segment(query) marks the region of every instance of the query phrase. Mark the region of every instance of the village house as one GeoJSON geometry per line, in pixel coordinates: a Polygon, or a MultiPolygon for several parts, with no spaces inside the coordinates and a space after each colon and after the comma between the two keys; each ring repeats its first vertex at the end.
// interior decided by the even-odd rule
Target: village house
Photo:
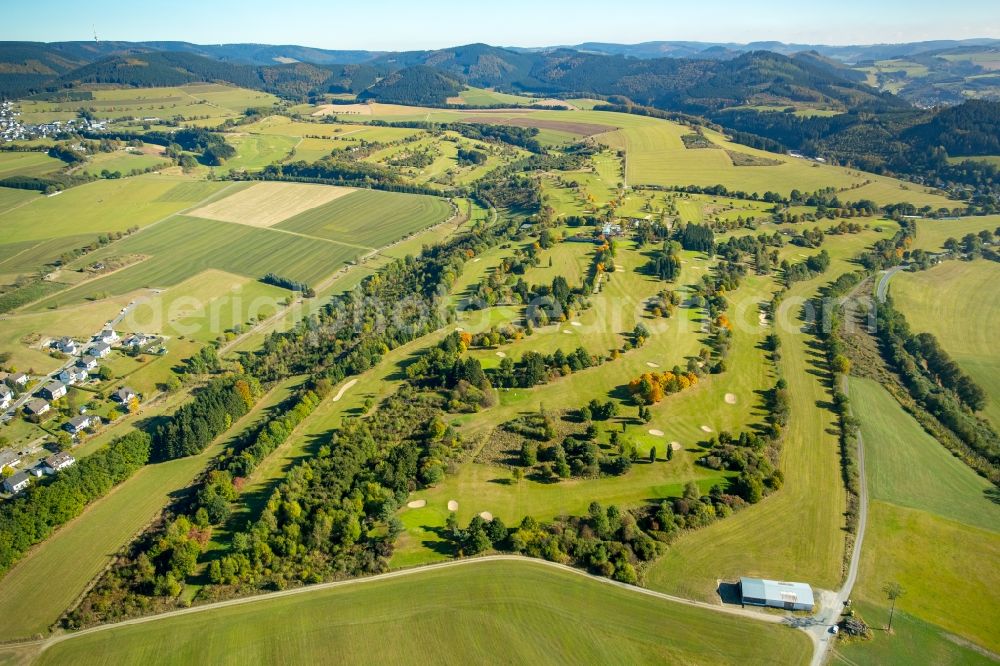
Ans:
{"type": "Polygon", "coordinates": [[[25,489],[30,485],[30,478],[28,474],[22,471],[16,473],[4,480],[2,486],[4,491],[13,494],[19,493],[25,489]]]}
{"type": "Polygon", "coordinates": [[[11,375],[7,378],[7,382],[9,386],[16,387],[20,386],[22,387],[26,385],[28,381],[28,375],[22,372],[18,372],[11,375]]]}
{"type": "Polygon", "coordinates": [[[75,464],[76,460],[73,456],[66,452],[60,452],[44,459],[44,463],[48,474],[53,474],[75,464]]]}
{"type": "Polygon", "coordinates": [[[96,358],[105,358],[111,351],[111,347],[109,344],[102,342],[97,342],[90,347],[89,353],[96,358]]]}
{"type": "Polygon", "coordinates": [[[0,409],[7,409],[10,405],[13,399],[13,395],[12,391],[8,387],[4,385],[0,385],[0,409]]]}
{"type": "Polygon", "coordinates": [[[111,399],[122,404],[126,404],[134,398],[136,394],[132,389],[127,386],[123,386],[116,391],[111,395],[111,399]]]}
{"type": "Polygon", "coordinates": [[[135,333],[127,336],[122,340],[122,346],[126,348],[137,349],[142,347],[152,342],[156,338],[140,333],[135,333]]]}
{"type": "Polygon", "coordinates": [[[24,407],[25,412],[31,415],[40,415],[44,414],[50,410],[50,405],[46,400],[38,398],[30,401],[24,407]]]}
{"type": "Polygon", "coordinates": [[[7,467],[13,468],[21,463],[21,456],[14,451],[15,450],[7,449],[0,452],[0,470],[7,467]]]}
{"type": "Polygon", "coordinates": [[[77,435],[89,427],[93,424],[93,418],[88,415],[82,415],[71,418],[63,427],[71,434],[77,435]]]}
{"type": "Polygon", "coordinates": [[[89,354],[86,354],[77,362],[76,367],[86,371],[88,371],[96,369],[98,364],[97,358],[89,354]]]}
{"type": "Polygon", "coordinates": [[[39,392],[42,397],[51,400],[56,400],[66,395],[67,391],[66,385],[60,381],[52,381],[44,386],[39,392]]]}
{"type": "Polygon", "coordinates": [[[68,337],[64,337],[57,341],[54,345],[58,351],[68,355],[72,355],[76,354],[79,348],[75,340],[68,337]]]}
{"type": "Polygon", "coordinates": [[[119,339],[118,334],[112,328],[108,328],[101,331],[95,338],[95,341],[110,345],[116,343],[119,339]]]}
{"type": "Polygon", "coordinates": [[[63,370],[57,376],[60,382],[66,385],[72,385],[86,380],[88,376],[87,371],[77,365],[63,370]]]}

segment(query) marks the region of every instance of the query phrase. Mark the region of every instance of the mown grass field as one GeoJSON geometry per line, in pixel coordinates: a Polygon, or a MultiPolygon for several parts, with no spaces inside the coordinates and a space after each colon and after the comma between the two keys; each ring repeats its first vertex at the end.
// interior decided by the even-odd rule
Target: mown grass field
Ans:
{"type": "Polygon", "coordinates": [[[113,248],[95,253],[94,259],[118,255],[144,255],[146,259],[108,275],[67,290],[36,304],[35,308],[58,306],[125,293],[142,288],[158,289],[171,287],[206,270],[215,269],[257,279],[270,271],[308,284],[314,284],[360,253],[359,249],[330,241],[237,224],[177,215],[147,231],[124,240],[113,248]]]}
{"type": "Polygon", "coordinates": [[[997,264],[986,260],[970,261],[946,261],[926,271],[913,273],[901,272],[893,277],[890,292],[897,306],[905,315],[914,331],[933,333],[947,352],[988,394],[988,404],[983,413],[1000,428],[1000,352],[996,344],[996,335],[1000,328],[1000,291],[997,287],[997,264]]]}
{"type": "Polygon", "coordinates": [[[143,227],[192,205],[225,187],[225,183],[199,182],[171,176],[148,175],[140,177],[115,180],[101,180],[69,189],[56,196],[34,196],[0,213],[0,232],[3,236],[0,246],[0,275],[30,272],[55,259],[62,253],[91,243],[101,234],[125,230],[134,226],[143,227]]]}
{"type": "Polygon", "coordinates": [[[466,88],[458,96],[462,103],[472,106],[488,106],[498,104],[530,105],[539,101],[538,99],[534,98],[504,93],[492,90],[480,88],[466,88]]]}
{"type": "Polygon", "coordinates": [[[0,640],[23,638],[45,632],[78,597],[85,587],[138,532],[144,528],[171,499],[177,491],[187,487],[203,468],[246,428],[250,427],[270,403],[264,397],[253,411],[238,421],[228,433],[221,435],[200,454],[144,467],[103,498],[90,505],[82,514],[59,529],[49,538],[34,548],[0,580],[0,596],[6,600],[0,616],[0,640]]]}
{"type": "Polygon", "coordinates": [[[1000,215],[990,215],[988,216],[974,216],[949,219],[922,219],[917,221],[917,236],[913,245],[913,249],[921,249],[932,252],[943,252],[943,246],[948,237],[961,241],[962,237],[970,233],[977,234],[983,230],[993,231],[1000,226],[1000,215]]]}
{"type": "Polygon", "coordinates": [[[369,190],[359,190],[278,223],[274,228],[371,248],[381,247],[394,240],[446,219],[451,213],[451,208],[444,200],[423,195],[412,195],[369,190]]]}
{"type": "Polygon", "coordinates": [[[291,137],[277,135],[239,134],[228,134],[225,139],[236,149],[236,156],[226,160],[222,166],[215,168],[223,172],[230,172],[242,170],[251,171],[258,171],[269,165],[283,160],[290,155],[298,141],[291,137]]]}
{"type": "Polygon", "coordinates": [[[39,176],[56,171],[64,167],[65,163],[58,159],[49,156],[44,152],[0,152],[0,179],[15,175],[30,176],[39,176]]]}
{"type": "Polygon", "coordinates": [[[731,617],[650,598],[529,562],[486,562],[466,565],[458,569],[421,572],[396,580],[378,581],[272,599],[87,635],[57,644],[43,653],[38,664],[103,664],[150,661],[183,664],[195,661],[221,664],[274,661],[302,663],[328,660],[335,650],[338,663],[540,663],[578,664],[582,663],[795,664],[807,662],[811,646],[805,635],[784,627],[731,617]],[[213,628],[210,637],[203,632],[208,623],[213,628]]]}
{"type": "Polygon", "coordinates": [[[153,167],[170,165],[171,161],[167,158],[154,154],[132,153],[124,151],[117,151],[113,153],[100,153],[91,157],[80,171],[98,177],[103,171],[118,172],[125,176],[135,169],[140,171],[153,167]]]}
{"type": "MultiPolygon", "coordinates": [[[[850,379],[850,394],[856,415],[861,420],[871,498],[870,513],[855,596],[873,608],[867,619],[880,627],[887,619],[888,604],[880,588],[888,581],[899,582],[907,591],[896,607],[933,627],[921,628],[925,641],[946,642],[942,630],[959,636],[996,653],[1000,652],[1000,636],[996,631],[996,619],[1000,613],[1000,506],[995,502],[995,489],[950,454],[921,428],[881,386],[869,380],[850,379]]],[[[875,644],[900,656],[909,650],[905,624],[891,636],[876,632],[875,644]]]]}

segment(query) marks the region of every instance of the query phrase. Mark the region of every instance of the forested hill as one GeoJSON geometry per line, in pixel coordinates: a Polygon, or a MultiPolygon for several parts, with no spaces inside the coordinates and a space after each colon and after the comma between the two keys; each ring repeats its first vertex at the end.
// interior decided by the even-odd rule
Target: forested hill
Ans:
{"type": "Polygon", "coordinates": [[[130,50],[79,65],[88,52],[81,46],[70,48],[32,44],[0,45],[0,94],[10,97],[87,83],[141,86],[169,86],[195,81],[220,81],[292,97],[320,93],[348,91],[358,93],[370,88],[367,97],[419,104],[442,104],[454,93],[447,77],[472,85],[549,93],[577,93],[619,97],[628,102],[699,113],[743,104],[819,104],[836,109],[862,109],[871,111],[907,107],[905,102],[851,80],[853,73],[812,53],[790,57],[767,52],[751,52],[727,61],[671,58],[643,59],[589,54],[568,50],[527,54],[480,44],[441,50],[387,55],[363,64],[342,65],[297,63],[260,65],[220,60],[185,51],[130,50]],[[371,89],[377,79],[393,73],[391,82],[371,89]],[[436,69],[436,76],[419,67],[436,69]]]}

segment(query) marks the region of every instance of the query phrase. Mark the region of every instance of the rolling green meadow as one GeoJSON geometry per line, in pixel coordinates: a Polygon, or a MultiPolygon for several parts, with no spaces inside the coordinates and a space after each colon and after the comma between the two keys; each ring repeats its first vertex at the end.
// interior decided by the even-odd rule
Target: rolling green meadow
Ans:
{"type": "Polygon", "coordinates": [[[969,261],[946,261],[926,271],[916,272],[903,272],[893,277],[890,292],[897,306],[904,313],[913,331],[933,333],[947,352],[987,393],[988,403],[983,413],[996,425],[1000,427],[1000,354],[995,345],[997,332],[1000,328],[1000,295],[996,287],[997,270],[994,263],[986,260],[969,261]],[[928,294],[948,294],[948,298],[929,298],[928,294]]]}
{"type": "MultiPolygon", "coordinates": [[[[948,650],[949,633],[996,653],[1000,650],[994,623],[1000,608],[997,574],[1000,570],[1000,506],[995,499],[995,488],[947,451],[918,425],[881,386],[870,380],[850,378],[850,395],[864,440],[871,506],[856,596],[869,610],[864,617],[877,628],[886,622],[889,608],[880,588],[888,581],[902,584],[907,594],[897,602],[897,608],[919,621],[912,626],[919,639],[948,650]]],[[[873,642],[874,655],[888,651],[898,659],[910,650],[911,635],[903,624],[891,636],[876,630],[873,642]]],[[[844,651],[851,659],[865,657],[866,643],[844,651]]]]}
{"type": "Polygon", "coordinates": [[[805,663],[811,647],[806,636],[782,626],[731,617],[643,596],[532,562],[481,562],[450,569],[415,573],[402,578],[308,592],[90,634],[53,645],[40,656],[39,664],[104,664],[147,659],[164,660],[163,641],[171,642],[168,663],[184,664],[194,660],[223,664],[277,659],[291,663],[325,661],[334,649],[340,663],[406,662],[415,663],[464,663],[471,659],[481,663],[657,663],[726,664],[805,663]],[[211,620],[212,636],[207,642],[198,629],[211,620]]]}

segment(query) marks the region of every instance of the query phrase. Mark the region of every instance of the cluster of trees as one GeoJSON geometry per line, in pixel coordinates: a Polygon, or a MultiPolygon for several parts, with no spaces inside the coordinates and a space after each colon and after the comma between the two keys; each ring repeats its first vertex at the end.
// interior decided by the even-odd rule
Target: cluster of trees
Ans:
{"type": "Polygon", "coordinates": [[[925,332],[913,335],[904,343],[906,351],[910,353],[914,360],[923,365],[929,375],[944,387],[954,392],[962,403],[973,411],[980,411],[985,407],[987,400],[986,392],[953,361],[949,354],[942,348],[933,334],[925,332]]]}
{"type": "Polygon", "coordinates": [[[53,530],[80,514],[88,504],[103,496],[147,463],[151,449],[151,437],[140,431],[135,431],[114,440],[105,448],[79,460],[76,464],[63,470],[49,480],[37,483],[26,492],[0,504],[0,575],[6,572],[32,546],[48,537],[53,530]]]}
{"type": "Polygon", "coordinates": [[[598,365],[603,361],[600,357],[592,355],[583,348],[579,347],[568,354],[559,349],[550,355],[532,351],[525,352],[517,363],[507,356],[500,361],[499,368],[487,371],[493,385],[506,388],[529,388],[584,369],[598,365]]]}
{"type": "Polygon", "coordinates": [[[681,245],[675,241],[664,241],[663,245],[661,249],[653,253],[650,261],[649,268],[653,275],[664,281],[675,281],[680,274],[681,270],[681,261],[679,253],[681,245]]]}
{"type": "Polygon", "coordinates": [[[677,292],[666,290],[662,290],[653,297],[648,300],[646,306],[648,311],[655,317],[660,317],[667,318],[671,317],[676,309],[682,303],[682,296],[677,292]]]}
{"type": "Polygon", "coordinates": [[[914,400],[957,436],[963,446],[957,453],[971,466],[993,480],[1000,479],[1000,436],[987,421],[976,416],[957,391],[960,385],[964,386],[966,397],[975,403],[975,392],[968,392],[968,384],[962,382],[958,375],[948,373],[942,357],[937,357],[927,338],[918,340],[902,314],[896,310],[890,296],[877,310],[877,331],[887,357],[901,377],[904,384],[914,400]],[[944,384],[944,377],[948,377],[948,384],[944,384]],[[936,360],[931,362],[925,354],[936,360]]]}
{"type": "Polygon", "coordinates": [[[769,274],[778,262],[778,249],[784,245],[784,238],[780,233],[776,232],[770,236],[764,233],[759,234],[755,237],[750,235],[740,236],[732,236],[716,246],[716,254],[730,264],[735,265],[741,264],[746,261],[751,261],[757,274],[764,275],[769,274]]]}
{"type": "Polygon", "coordinates": [[[649,405],[657,403],[666,396],[683,390],[697,383],[699,377],[693,372],[681,372],[676,368],[677,372],[673,371],[666,371],[662,373],[650,372],[644,373],[628,383],[628,392],[638,405],[649,405]]]}
{"type": "Polygon", "coordinates": [[[254,431],[250,431],[242,442],[227,451],[224,457],[216,465],[236,478],[249,476],[266,457],[280,446],[297,426],[311,413],[325,396],[330,392],[331,386],[327,380],[311,381],[300,394],[288,400],[276,410],[277,415],[268,419],[254,431]]]}
{"type": "Polygon", "coordinates": [[[710,226],[693,223],[689,223],[678,228],[675,237],[680,243],[681,247],[686,250],[703,252],[709,255],[713,255],[715,250],[715,245],[714,234],[710,226]]]}
{"type": "Polygon", "coordinates": [[[479,165],[485,163],[489,156],[484,152],[472,149],[459,148],[457,152],[457,162],[459,166],[466,166],[479,165]]]}
{"type": "Polygon", "coordinates": [[[912,219],[903,219],[899,221],[900,227],[891,239],[881,239],[875,242],[871,250],[862,253],[857,260],[869,271],[882,270],[900,264],[904,255],[916,236],[916,221],[912,219]]]}
{"type": "Polygon", "coordinates": [[[408,366],[406,372],[408,379],[418,385],[449,391],[449,408],[453,411],[475,411],[482,407],[493,404],[492,387],[478,359],[462,356],[471,343],[472,337],[469,333],[452,332],[438,344],[425,351],[415,362],[408,366]]]}
{"type": "Polygon", "coordinates": [[[153,434],[153,457],[159,461],[199,454],[212,440],[231,426],[233,422],[248,413],[262,393],[260,383],[255,377],[245,374],[235,374],[215,378],[196,392],[193,400],[180,407],[173,415],[157,426],[153,434]]]}
{"type": "Polygon", "coordinates": [[[825,272],[829,266],[830,262],[830,254],[824,249],[819,254],[808,257],[803,261],[795,264],[791,264],[786,260],[782,262],[782,268],[786,285],[790,285],[795,282],[809,279],[825,272]]]}
{"type": "Polygon", "coordinates": [[[584,289],[571,287],[563,276],[556,276],[552,281],[551,285],[536,285],[531,288],[530,292],[522,297],[527,304],[525,311],[525,322],[528,329],[547,325],[554,322],[564,321],[572,317],[574,312],[590,307],[584,289]]]}
{"type": "Polygon", "coordinates": [[[315,296],[315,290],[305,283],[300,282],[269,272],[261,280],[262,282],[292,291],[301,293],[304,297],[311,298],[315,296]]]}

